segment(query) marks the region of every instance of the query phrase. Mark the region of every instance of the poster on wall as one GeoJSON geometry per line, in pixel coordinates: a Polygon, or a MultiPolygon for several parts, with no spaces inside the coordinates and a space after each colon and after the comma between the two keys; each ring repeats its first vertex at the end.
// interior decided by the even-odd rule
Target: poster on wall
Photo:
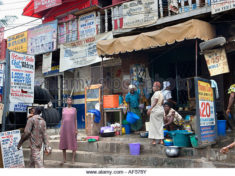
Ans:
{"type": "Polygon", "coordinates": [[[24,53],[28,52],[27,51],[27,31],[24,32],[10,36],[7,39],[7,48],[10,50],[19,52],[24,53]]]}
{"type": "Polygon", "coordinates": [[[39,54],[50,52],[56,50],[57,46],[57,20],[44,24],[34,27],[28,30],[28,48],[27,53],[30,54],[34,55],[39,54]]]}
{"type": "Polygon", "coordinates": [[[220,13],[226,11],[230,10],[235,8],[235,1],[233,0],[212,0],[211,3],[211,13],[214,14],[220,13]]]}
{"type": "Polygon", "coordinates": [[[17,149],[17,146],[19,142],[21,137],[20,132],[20,130],[12,130],[14,131],[10,131],[2,132],[0,134],[1,152],[3,164],[4,169],[5,168],[23,168],[25,167],[24,160],[23,151],[21,146],[20,150],[17,149]]]}
{"type": "MultiPolygon", "coordinates": [[[[96,43],[101,40],[113,39],[112,31],[107,33],[101,34],[91,38],[89,38],[85,40],[79,40],[79,41],[68,44],[62,45],[60,47],[60,66],[59,71],[61,72],[74,68],[82,67],[85,66],[100,62],[102,61],[102,58],[98,56],[98,54],[96,48],[96,43]]],[[[108,58],[104,58],[105,61],[108,58]]]]}
{"type": "Polygon", "coordinates": [[[227,60],[226,53],[224,48],[219,48],[221,49],[216,49],[208,51],[205,54],[205,58],[210,75],[211,76],[213,76],[221,74],[227,73],[229,72],[229,68],[227,60]]]}
{"type": "Polygon", "coordinates": [[[5,52],[4,37],[4,27],[0,27],[0,60],[4,60],[5,58],[5,52]]]}
{"type": "Polygon", "coordinates": [[[42,73],[45,73],[51,71],[52,59],[52,52],[44,54],[43,53],[43,58],[42,69],[42,73]]]}
{"type": "Polygon", "coordinates": [[[61,44],[66,43],[66,25],[64,22],[63,24],[59,24],[58,27],[58,43],[61,44]]]}
{"type": "Polygon", "coordinates": [[[13,103],[33,103],[34,95],[34,84],[35,64],[35,57],[30,55],[13,52],[10,52],[10,73],[11,81],[10,79],[11,84],[10,89],[10,102],[13,103]]]}
{"type": "Polygon", "coordinates": [[[212,142],[214,142],[217,136],[217,126],[216,119],[217,121],[216,115],[215,102],[214,93],[213,89],[209,80],[207,80],[200,78],[195,78],[196,88],[196,94],[197,110],[198,130],[199,134],[197,134],[199,137],[200,142],[201,140],[201,144],[206,144],[212,142]]]}
{"type": "Polygon", "coordinates": [[[4,77],[4,73],[5,69],[3,68],[5,68],[4,64],[0,64],[0,87],[3,87],[4,77]]]}
{"type": "Polygon", "coordinates": [[[96,13],[94,12],[92,13],[86,14],[79,17],[78,22],[78,40],[81,40],[86,38],[93,37],[96,35],[96,13]]]}
{"type": "Polygon", "coordinates": [[[57,6],[62,4],[62,0],[34,0],[34,12],[37,13],[50,8],[57,6]]]}
{"type": "Polygon", "coordinates": [[[124,3],[123,4],[123,28],[132,28],[144,26],[152,24],[157,22],[158,18],[158,1],[156,0],[136,0],[124,3]]]}

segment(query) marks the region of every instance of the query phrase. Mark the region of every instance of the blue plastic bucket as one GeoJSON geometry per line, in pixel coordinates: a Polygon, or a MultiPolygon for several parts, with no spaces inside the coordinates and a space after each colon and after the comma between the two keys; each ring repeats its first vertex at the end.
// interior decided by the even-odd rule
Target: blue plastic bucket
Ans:
{"type": "Polygon", "coordinates": [[[128,112],[126,117],[126,121],[131,124],[135,123],[136,121],[140,119],[140,117],[136,114],[132,112],[128,112]]]}
{"type": "Polygon", "coordinates": [[[217,120],[217,127],[218,135],[221,136],[225,136],[226,134],[226,120],[217,120]]]}
{"type": "Polygon", "coordinates": [[[139,155],[140,153],[140,143],[130,143],[129,145],[130,155],[139,155]]]}
{"type": "Polygon", "coordinates": [[[122,125],[125,129],[125,134],[130,134],[131,133],[131,129],[129,124],[124,124],[126,125],[122,125]]]}

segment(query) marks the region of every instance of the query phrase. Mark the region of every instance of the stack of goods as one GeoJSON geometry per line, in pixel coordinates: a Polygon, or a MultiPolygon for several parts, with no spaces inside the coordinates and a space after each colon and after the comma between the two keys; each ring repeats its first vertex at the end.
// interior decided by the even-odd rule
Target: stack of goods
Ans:
{"type": "Polygon", "coordinates": [[[111,137],[115,135],[114,128],[113,127],[105,126],[106,127],[101,127],[100,133],[102,137],[111,137]]]}

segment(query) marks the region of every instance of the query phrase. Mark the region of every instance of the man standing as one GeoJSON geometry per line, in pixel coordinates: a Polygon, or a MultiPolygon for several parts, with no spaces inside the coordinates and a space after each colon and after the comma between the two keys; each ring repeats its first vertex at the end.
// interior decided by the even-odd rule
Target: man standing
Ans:
{"type": "Polygon", "coordinates": [[[228,106],[226,112],[226,113],[228,117],[231,111],[231,109],[234,103],[235,95],[235,84],[234,84],[232,85],[231,85],[228,91],[229,95],[230,94],[228,106]]]}
{"type": "Polygon", "coordinates": [[[20,149],[20,148],[24,142],[28,139],[30,139],[30,146],[31,150],[30,161],[30,167],[43,168],[43,162],[40,156],[40,151],[42,147],[42,144],[44,144],[46,149],[46,153],[50,153],[50,151],[48,139],[46,132],[46,123],[44,119],[40,116],[41,112],[41,108],[40,107],[36,107],[35,109],[34,116],[28,119],[24,132],[18,144],[17,148],[20,149]]]}

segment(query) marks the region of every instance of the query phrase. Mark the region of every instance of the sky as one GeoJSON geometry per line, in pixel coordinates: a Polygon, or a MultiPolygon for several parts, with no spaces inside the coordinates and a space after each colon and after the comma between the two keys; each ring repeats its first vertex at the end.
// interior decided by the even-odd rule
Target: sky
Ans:
{"type": "Polygon", "coordinates": [[[40,24],[41,24],[41,20],[38,20],[34,22],[24,25],[20,27],[16,27],[20,25],[34,20],[38,18],[22,16],[22,14],[24,7],[31,1],[29,0],[0,0],[3,4],[1,5],[0,3],[0,19],[4,18],[6,16],[12,16],[16,15],[18,18],[11,24],[6,28],[4,29],[7,30],[4,34],[4,38],[6,38],[9,36],[25,31],[29,28],[36,26],[40,24]],[[10,29],[13,28],[15,29],[10,29]]]}

